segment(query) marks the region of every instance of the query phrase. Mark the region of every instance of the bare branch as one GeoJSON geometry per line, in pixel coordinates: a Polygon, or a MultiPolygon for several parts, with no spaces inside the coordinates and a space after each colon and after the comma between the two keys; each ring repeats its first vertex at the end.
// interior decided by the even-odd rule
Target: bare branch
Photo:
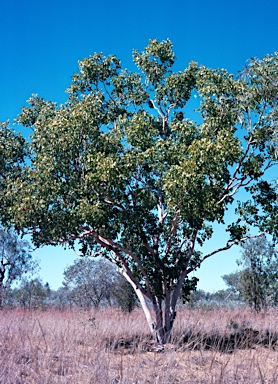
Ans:
{"type": "Polygon", "coordinates": [[[154,109],[156,110],[161,118],[164,119],[164,114],[162,110],[156,106],[153,100],[150,100],[154,109]]]}
{"type": "MultiPolygon", "coordinates": [[[[111,250],[114,254],[117,260],[118,259],[119,260],[123,269],[125,273],[122,273],[124,272],[120,270],[120,272],[124,275],[126,274],[131,281],[135,284],[136,288],[141,290],[149,299],[152,299],[152,297],[151,293],[149,289],[147,289],[147,293],[137,279],[135,278],[128,265],[124,258],[120,255],[120,253],[114,250],[111,250]]],[[[117,265],[117,263],[114,259],[110,258],[108,260],[117,265]]]]}
{"type": "Polygon", "coordinates": [[[106,238],[98,233],[94,231],[93,230],[92,235],[99,244],[104,247],[114,252],[117,252],[117,250],[124,253],[132,258],[137,264],[142,274],[145,278],[147,287],[147,290],[150,294],[150,284],[148,276],[139,258],[131,251],[125,248],[119,244],[110,239],[106,238]]]}
{"type": "Polygon", "coordinates": [[[227,197],[231,197],[236,194],[239,189],[244,186],[248,185],[252,180],[251,177],[245,184],[244,181],[248,178],[248,174],[245,174],[240,177],[238,177],[238,175],[245,159],[246,159],[249,154],[250,156],[250,150],[252,147],[256,142],[256,140],[254,140],[254,136],[253,133],[251,133],[248,141],[246,149],[241,158],[231,178],[229,183],[223,191],[217,204],[221,204],[227,197]],[[231,191],[230,193],[228,192],[231,191]]]}
{"type": "Polygon", "coordinates": [[[163,206],[161,193],[160,192],[159,201],[157,205],[158,213],[159,223],[162,224],[164,220],[167,216],[167,209],[163,214],[163,206]]]}
{"type": "Polygon", "coordinates": [[[180,201],[177,207],[178,208],[173,219],[172,223],[171,234],[167,243],[165,254],[165,256],[166,258],[169,253],[171,248],[173,238],[176,236],[177,231],[178,223],[180,212],[180,207],[181,203],[180,201]]]}
{"type": "Polygon", "coordinates": [[[187,256],[187,260],[186,264],[184,268],[181,272],[176,286],[173,292],[172,298],[171,301],[171,305],[174,309],[175,308],[178,298],[179,298],[183,283],[185,278],[188,274],[187,266],[188,266],[189,261],[191,258],[193,254],[195,246],[196,239],[197,237],[198,231],[199,230],[195,229],[193,235],[191,239],[191,243],[187,256]]]}
{"type": "Polygon", "coordinates": [[[246,185],[242,183],[247,179],[248,175],[243,175],[242,177],[238,178],[237,176],[242,166],[244,160],[245,160],[249,153],[250,149],[257,141],[254,137],[253,133],[257,127],[261,122],[266,108],[266,103],[265,103],[261,110],[258,120],[254,126],[252,124],[252,120],[251,115],[249,110],[247,115],[248,115],[247,119],[250,132],[250,136],[247,145],[246,149],[235,170],[233,174],[229,183],[220,196],[220,200],[216,204],[221,204],[227,197],[231,197],[243,186],[245,186],[251,182],[251,178],[246,185]],[[227,192],[232,190],[231,194],[227,192]],[[234,184],[235,181],[239,181],[237,182],[234,184]]]}
{"type": "Polygon", "coordinates": [[[203,262],[203,261],[216,254],[217,253],[227,250],[229,250],[232,246],[237,245],[249,239],[261,237],[261,236],[265,235],[265,232],[262,232],[257,235],[249,236],[247,236],[238,240],[230,241],[227,242],[226,246],[219,248],[203,257],[197,265],[193,268],[191,268],[187,270],[187,274],[188,274],[197,269],[203,262]]]}
{"type": "Polygon", "coordinates": [[[118,208],[122,210],[122,211],[126,211],[126,209],[123,205],[118,203],[108,194],[105,194],[106,198],[104,200],[105,203],[109,205],[113,205],[113,206],[118,208]]]}
{"type": "MultiPolygon", "coordinates": [[[[217,203],[217,204],[221,204],[227,197],[231,197],[236,194],[238,190],[242,187],[249,185],[252,181],[252,178],[249,178],[249,180],[245,181],[247,179],[248,175],[244,175],[241,179],[236,179],[237,181],[228,188],[233,191],[224,195],[217,203]]],[[[273,164],[274,163],[270,160],[269,160],[263,169],[262,172],[265,173],[267,169],[269,169],[273,164]]],[[[227,192],[228,187],[225,189],[227,192]]]]}
{"type": "Polygon", "coordinates": [[[253,180],[251,178],[247,181],[244,183],[248,176],[247,175],[243,175],[241,179],[235,179],[231,181],[239,180],[233,184],[232,186],[230,182],[229,186],[224,190],[226,191],[231,190],[231,192],[230,193],[226,193],[217,203],[218,205],[222,203],[227,197],[231,197],[235,195],[241,187],[246,186],[253,180]]]}

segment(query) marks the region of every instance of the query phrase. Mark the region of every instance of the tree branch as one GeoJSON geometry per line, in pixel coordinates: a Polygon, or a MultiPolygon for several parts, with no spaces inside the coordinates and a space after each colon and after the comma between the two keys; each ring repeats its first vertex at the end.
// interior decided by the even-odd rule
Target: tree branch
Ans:
{"type": "Polygon", "coordinates": [[[105,194],[106,198],[104,200],[105,203],[109,205],[112,205],[122,210],[122,211],[126,211],[126,209],[123,205],[116,202],[109,194],[105,194]]]}
{"type": "Polygon", "coordinates": [[[250,148],[255,144],[254,137],[253,133],[251,133],[248,141],[246,149],[242,156],[233,174],[229,183],[220,195],[220,199],[217,203],[217,204],[221,204],[227,197],[231,197],[236,194],[236,193],[240,188],[249,184],[252,180],[251,177],[245,184],[244,181],[248,178],[248,174],[244,174],[239,179],[237,175],[238,175],[242,166],[243,162],[249,154],[250,148]],[[229,191],[233,191],[229,193],[228,194],[229,191]]]}
{"type": "Polygon", "coordinates": [[[261,237],[261,236],[265,235],[265,232],[262,232],[257,235],[249,236],[247,236],[238,240],[230,241],[227,242],[226,246],[219,248],[203,257],[197,265],[193,268],[188,269],[187,272],[188,274],[197,269],[203,262],[203,261],[216,254],[217,253],[230,249],[232,246],[237,245],[249,239],[261,237]]]}
{"type": "Polygon", "coordinates": [[[94,231],[93,230],[92,235],[99,244],[104,247],[115,252],[118,250],[130,256],[137,264],[142,274],[145,278],[147,287],[147,290],[150,294],[150,284],[148,276],[139,258],[131,251],[125,248],[119,244],[110,239],[108,239],[94,231]]]}
{"type": "Polygon", "coordinates": [[[165,256],[166,258],[169,253],[171,248],[173,238],[176,236],[178,224],[178,221],[180,213],[180,208],[181,202],[179,202],[178,207],[178,208],[172,221],[172,223],[171,234],[167,243],[166,249],[165,252],[165,256]]]}
{"type": "Polygon", "coordinates": [[[188,264],[193,254],[195,246],[196,239],[197,237],[198,231],[199,230],[195,229],[193,235],[191,239],[191,245],[188,252],[187,256],[187,260],[186,264],[184,268],[181,272],[176,286],[173,292],[172,298],[171,301],[171,307],[174,308],[175,308],[178,298],[179,298],[183,283],[185,278],[188,274],[189,273],[187,269],[188,264]]]}
{"type": "MultiPolygon", "coordinates": [[[[122,266],[125,272],[124,274],[123,271],[120,270],[120,272],[124,275],[126,274],[131,281],[135,284],[136,288],[141,290],[151,301],[153,296],[150,291],[149,286],[147,286],[147,291],[145,291],[145,290],[136,278],[135,278],[128,265],[124,258],[120,255],[120,253],[113,249],[110,251],[113,252],[116,258],[121,262],[121,266],[122,266]]],[[[108,258],[110,262],[111,262],[117,265],[118,266],[115,260],[110,258],[108,258]]]]}

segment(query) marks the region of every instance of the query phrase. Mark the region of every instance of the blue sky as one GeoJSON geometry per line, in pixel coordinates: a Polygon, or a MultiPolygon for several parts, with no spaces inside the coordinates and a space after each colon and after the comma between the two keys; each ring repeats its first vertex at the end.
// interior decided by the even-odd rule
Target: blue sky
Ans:
{"type": "MultiPolygon", "coordinates": [[[[131,2],[126,0],[111,1],[67,0],[2,0],[0,7],[0,50],[1,54],[0,69],[0,121],[13,120],[32,93],[37,93],[43,98],[63,103],[66,98],[65,90],[70,83],[71,77],[77,69],[78,60],[100,51],[106,54],[115,54],[121,59],[124,66],[130,67],[132,63],[131,53],[133,49],[142,49],[147,45],[150,38],[164,39],[169,38],[173,43],[175,52],[178,59],[176,67],[181,70],[191,59],[209,67],[225,68],[234,73],[243,68],[248,58],[278,51],[278,29],[277,24],[278,0],[258,1],[237,0],[231,1],[209,0],[174,0],[170,1],[160,0],[131,2]]],[[[235,249],[206,261],[198,274],[200,278],[199,288],[209,291],[225,288],[221,276],[236,269],[235,261],[239,251],[235,249]]],[[[34,253],[41,261],[41,277],[55,289],[61,285],[64,267],[73,262],[75,255],[58,247],[46,247],[34,253]]],[[[211,247],[223,244],[225,234],[220,230],[216,234],[211,247]]]]}

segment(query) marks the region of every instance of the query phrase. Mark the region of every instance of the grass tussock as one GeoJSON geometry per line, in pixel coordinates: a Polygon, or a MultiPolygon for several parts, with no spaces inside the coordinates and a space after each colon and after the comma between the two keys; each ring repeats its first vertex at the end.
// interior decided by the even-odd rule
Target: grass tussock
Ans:
{"type": "Polygon", "coordinates": [[[157,345],[151,338],[143,315],[139,308],[130,314],[125,314],[115,309],[106,309],[101,311],[35,312],[11,311],[0,311],[0,384],[93,384],[134,383],[138,384],[151,383],[168,384],[181,383],[185,384],[204,383],[278,383],[278,356],[277,309],[263,314],[254,314],[247,310],[240,309],[236,310],[218,309],[208,310],[183,309],[178,313],[172,343],[164,347],[157,345]]]}

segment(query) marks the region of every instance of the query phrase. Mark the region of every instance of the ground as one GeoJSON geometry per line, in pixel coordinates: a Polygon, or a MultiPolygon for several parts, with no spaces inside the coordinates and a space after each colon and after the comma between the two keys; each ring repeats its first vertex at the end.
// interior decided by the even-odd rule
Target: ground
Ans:
{"type": "Polygon", "coordinates": [[[2,310],[0,320],[0,384],[106,384],[113,383],[132,384],[157,383],[161,384],[188,383],[243,383],[247,384],[266,383],[278,383],[277,334],[277,309],[261,314],[253,314],[249,310],[237,309],[180,309],[172,343],[164,347],[156,344],[150,337],[146,323],[140,308],[128,315],[116,309],[107,309],[99,311],[35,311],[27,312],[16,310],[2,310]]]}

